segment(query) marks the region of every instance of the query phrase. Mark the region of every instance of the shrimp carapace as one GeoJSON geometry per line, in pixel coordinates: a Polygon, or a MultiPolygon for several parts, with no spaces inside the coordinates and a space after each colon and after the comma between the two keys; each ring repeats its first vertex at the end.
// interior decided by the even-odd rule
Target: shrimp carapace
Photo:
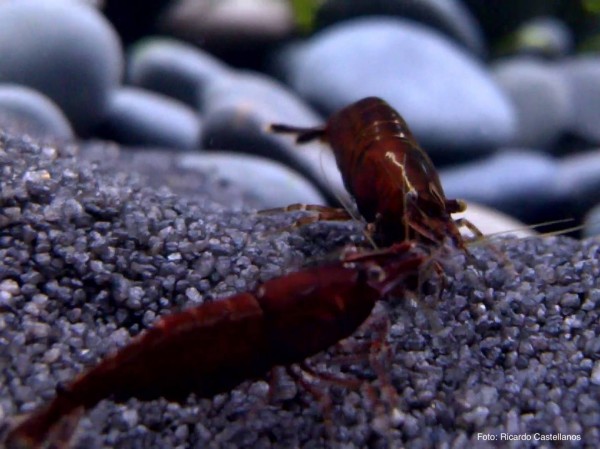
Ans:
{"type": "MultiPolygon", "coordinates": [[[[333,151],[346,188],[355,200],[359,211],[370,225],[370,231],[376,243],[385,247],[391,244],[408,240],[418,240],[439,244],[449,239],[458,247],[465,248],[464,241],[451,214],[464,211],[466,207],[463,201],[446,198],[437,172],[430,158],[418,144],[403,118],[390,105],[380,98],[369,97],[352,104],[333,114],[322,128],[302,128],[279,124],[270,125],[273,132],[296,134],[298,144],[319,139],[329,144],[333,151]]],[[[481,235],[477,228],[465,220],[461,220],[458,224],[468,226],[474,234],[481,235]]]]}

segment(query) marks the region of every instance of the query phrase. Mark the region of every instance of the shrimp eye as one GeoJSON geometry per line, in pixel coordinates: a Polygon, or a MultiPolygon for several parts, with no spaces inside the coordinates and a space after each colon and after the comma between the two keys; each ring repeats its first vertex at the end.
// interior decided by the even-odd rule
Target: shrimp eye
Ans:
{"type": "Polygon", "coordinates": [[[367,278],[370,281],[380,282],[384,281],[386,277],[386,273],[385,272],[380,266],[376,265],[372,265],[367,268],[366,272],[367,278]]]}

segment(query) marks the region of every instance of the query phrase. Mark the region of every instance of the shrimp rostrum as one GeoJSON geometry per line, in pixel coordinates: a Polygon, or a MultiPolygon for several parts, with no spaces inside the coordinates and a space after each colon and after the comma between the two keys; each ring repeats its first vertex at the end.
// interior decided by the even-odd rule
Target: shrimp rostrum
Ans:
{"type": "MultiPolygon", "coordinates": [[[[401,115],[380,98],[369,97],[352,104],[332,115],[323,127],[302,128],[280,124],[271,124],[271,131],[279,133],[297,134],[296,142],[303,143],[318,139],[328,143],[332,148],[346,188],[355,200],[359,211],[369,224],[370,231],[376,243],[384,247],[394,243],[409,240],[419,240],[429,243],[442,244],[448,237],[457,247],[464,248],[464,242],[456,224],[466,225],[477,235],[482,234],[467,220],[454,221],[450,214],[464,211],[466,206],[463,201],[446,198],[438,175],[430,158],[419,145],[401,115]]],[[[326,220],[328,214],[322,207],[318,209],[326,220]]],[[[332,213],[333,218],[338,219],[340,213],[332,213]]]]}
{"type": "Polygon", "coordinates": [[[40,408],[10,430],[4,443],[7,449],[25,449],[41,447],[67,421],[89,409],[105,398],[122,401],[132,398],[150,400],[161,397],[180,402],[193,393],[200,397],[208,398],[231,389],[244,381],[260,378],[275,366],[293,364],[324,350],[352,334],[369,316],[376,302],[393,290],[401,289],[408,279],[417,275],[426,255],[416,243],[402,243],[381,251],[348,255],[340,260],[321,266],[305,269],[267,281],[251,292],[240,293],[221,300],[216,300],[163,318],[152,327],[133,339],[130,344],[101,361],[68,384],[57,389],[55,399],[40,408]]]}

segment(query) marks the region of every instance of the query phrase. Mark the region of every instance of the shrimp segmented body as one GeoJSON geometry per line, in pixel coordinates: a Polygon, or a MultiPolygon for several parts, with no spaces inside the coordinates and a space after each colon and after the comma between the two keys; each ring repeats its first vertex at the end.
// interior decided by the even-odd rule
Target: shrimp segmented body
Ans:
{"type": "Polygon", "coordinates": [[[90,408],[106,398],[122,401],[132,398],[147,400],[163,397],[169,400],[182,401],[192,393],[202,397],[210,397],[233,388],[244,381],[260,378],[275,366],[293,364],[324,350],[353,333],[369,316],[376,302],[392,291],[396,292],[407,278],[416,275],[426,256],[417,244],[406,242],[378,252],[348,255],[339,260],[325,265],[305,269],[267,281],[251,292],[240,293],[221,300],[206,303],[159,320],[154,326],[133,339],[130,344],[106,358],[65,386],[58,388],[54,400],[33,413],[10,431],[5,442],[6,449],[32,449],[42,446],[61,421],[90,408]]]}

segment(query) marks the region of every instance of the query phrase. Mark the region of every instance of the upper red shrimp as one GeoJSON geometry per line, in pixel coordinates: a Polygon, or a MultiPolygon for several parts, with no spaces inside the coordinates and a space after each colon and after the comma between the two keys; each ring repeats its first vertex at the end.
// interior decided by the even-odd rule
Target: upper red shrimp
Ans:
{"type": "Polygon", "coordinates": [[[318,138],[328,143],[332,148],[346,188],[355,199],[360,213],[371,225],[375,242],[383,246],[407,240],[424,240],[431,243],[443,243],[447,237],[458,247],[464,248],[464,241],[451,214],[463,211],[466,206],[462,201],[446,198],[438,175],[430,158],[417,143],[403,118],[381,98],[369,97],[347,106],[330,117],[323,128],[301,128],[277,124],[271,125],[272,131],[298,134],[297,141],[301,143],[318,138]]]}
{"type": "Polygon", "coordinates": [[[245,380],[259,378],[274,366],[299,362],[350,335],[366,320],[376,302],[391,290],[402,286],[407,277],[415,276],[425,259],[424,253],[415,243],[404,243],[379,252],[354,255],[330,264],[303,270],[265,282],[254,291],[238,294],[165,317],[122,349],[82,374],[66,386],[58,389],[55,399],[31,415],[10,431],[5,442],[7,449],[31,449],[40,447],[65,418],[74,415],[77,410],[89,409],[106,397],[121,401],[133,397],[145,400],[161,397],[180,402],[193,392],[202,397],[209,397],[232,388],[245,380]]]}

